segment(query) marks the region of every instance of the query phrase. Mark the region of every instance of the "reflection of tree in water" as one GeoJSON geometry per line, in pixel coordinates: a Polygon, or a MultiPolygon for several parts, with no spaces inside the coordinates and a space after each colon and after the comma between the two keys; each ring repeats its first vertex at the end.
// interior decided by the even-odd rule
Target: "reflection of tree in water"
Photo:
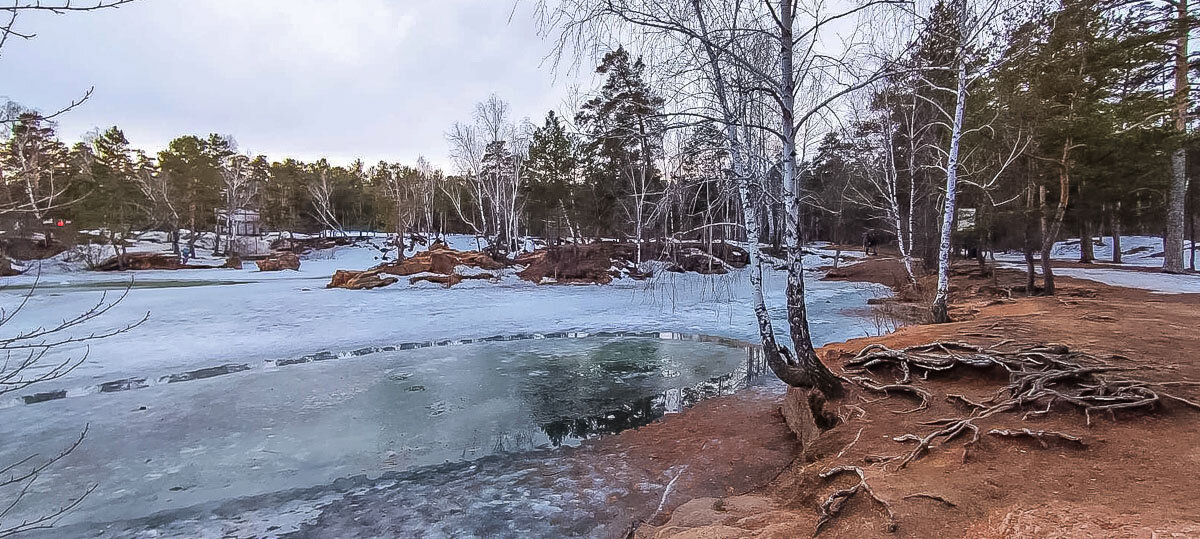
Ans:
{"type": "Polygon", "coordinates": [[[660,342],[645,340],[630,340],[607,343],[593,350],[587,354],[590,365],[595,369],[609,374],[618,376],[636,374],[646,374],[656,372],[662,367],[663,361],[659,354],[660,342]]]}
{"type": "Polygon", "coordinates": [[[628,339],[606,343],[584,354],[572,353],[542,357],[521,363],[536,365],[537,372],[521,378],[518,394],[529,410],[533,422],[539,424],[568,418],[585,417],[604,410],[616,410],[651,395],[656,392],[643,387],[650,375],[662,369],[664,361],[658,341],[645,339],[628,339]]]}
{"type": "MultiPolygon", "coordinates": [[[[662,417],[667,413],[676,413],[705,399],[731,394],[752,385],[766,373],[765,359],[760,349],[751,347],[747,351],[747,360],[732,372],[686,387],[668,390],[656,395],[629,400],[617,407],[600,414],[571,418],[564,418],[541,423],[540,427],[555,447],[560,446],[566,439],[581,439],[600,434],[613,434],[632,428],[644,426],[662,417]]],[[[564,391],[558,395],[571,395],[564,391]]]]}

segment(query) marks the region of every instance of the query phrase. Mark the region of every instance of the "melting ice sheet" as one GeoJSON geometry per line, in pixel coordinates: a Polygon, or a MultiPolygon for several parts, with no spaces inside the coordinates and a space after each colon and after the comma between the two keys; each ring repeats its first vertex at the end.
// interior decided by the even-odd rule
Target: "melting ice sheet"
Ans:
{"type": "MultiPolygon", "coordinates": [[[[0,433],[9,441],[20,435],[23,443],[0,446],[0,462],[14,461],[29,452],[52,454],[76,436],[82,423],[90,424],[86,442],[60,463],[45,472],[13,518],[30,516],[96,484],[98,488],[61,522],[54,535],[270,535],[292,531],[346,491],[391,492],[386,485],[402,485],[404,491],[387,495],[417,496],[398,507],[423,505],[434,491],[461,498],[434,511],[414,509],[402,522],[429,531],[477,530],[486,535],[550,524],[545,515],[602,508],[604,487],[592,483],[588,476],[620,477],[620,470],[568,470],[580,463],[561,459],[554,446],[575,444],[584,437],[640,426],[704,398],[743,389],[764,373],[758,351],[725,339],[683,340],[667,333],[663,337],[638,336],[533,339],[381,352],[351,359],[290,365],[112,393],[88,394],[7,409],[0,433]],[[509,516],[495,522],[454,520],[452,508],[470,505],[479,500],[500,501],[509,516]],[[238,515],[229,522],[212,520],[218,515],[238,515]],[[38,432],[17,429],[34,421],[38,432]]],[[[541,531],[571,534],[576,525],[590,531],[595,526],[568,519],[541,531]]]]}

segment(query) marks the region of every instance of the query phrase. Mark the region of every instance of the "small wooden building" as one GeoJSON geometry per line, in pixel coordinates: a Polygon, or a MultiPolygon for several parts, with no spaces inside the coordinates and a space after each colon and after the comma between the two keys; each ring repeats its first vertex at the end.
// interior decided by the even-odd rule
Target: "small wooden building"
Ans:
{"type": "Polygon", "coordinates": [[[262,231],[260,216],[258,211],[246,209],[239,209],[234,212],[231,219],[226,220],[226,210],[219,208],[216,212],[218,234],[234,236],[256,236],[261,235],[262,231]]]}

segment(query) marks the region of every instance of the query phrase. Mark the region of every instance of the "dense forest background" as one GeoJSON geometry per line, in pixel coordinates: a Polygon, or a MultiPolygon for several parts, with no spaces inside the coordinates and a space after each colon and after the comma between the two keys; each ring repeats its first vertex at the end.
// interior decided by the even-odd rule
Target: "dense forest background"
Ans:
{"type": "MultiPolygon", "coordinates": [[[[1200,166],[1196,139],[1188,134],[1194,110],[1187,88],[1200,63],[1185,51],[1180,65],[1179,36],[1195,31],[1196,18],[1177,2],[1071,0],[1058,4],[1030,4],[1006,13],[992,33],[965,46],[960,21],[963,4],[937,3],[902,54],[887,60],[888,75],[873,78],[800,138],[798,168],[805,209],[797,226],[804,238],[857,244],[865,234],[896,245],[916,261],[937,261],[951,137],[962,150],[952,167],[959,175],[954,246],[969,254],[1022,247],[1034,254],[1063,236],[1084,238],[1083,260],[1090,258],[1090,238],[1103,234],[1167,234],[1174,159],[1183,154],[1187,178],[1200,166]],[[952,129],[956,100],[955,69],[960,57],[968,77],[959,131],[952,129]]],[[[530,235],[552,240],[745,239],[744,207],[729,176],[730,156],[722,124],[686,111],[666,81],[676,74],[671,65],[648,65],[635,53],[620,46],[605,55],[596,69],[603,80],[568,118],[550,110],[540,122],[517,121],[504,100],[491,95],[447,130],[451,170],[439,170],[427,161],[336,164],[241,153],[233,135],[182,135],[156,154],[132,146],[118,126],[95,130],[73,145],[62,141],[52,118],[9,102],[0,156],[1,200],[10,229],[51,231],[42,223],[65,218],[78,229],[101,229],[116,243],[150,230],[168,231],[178,246],[237,210],[255,210],[269,230],[333,234],[367,230],[409,234],[475,233],[515,249],[518,238],[530,235]]],[[[756,208],[760,240],[779,250],[787,227],[781,182],[783,160],[763,163],[756,208]]],[[[1184,234],[1195,237],[1197,189],[1184,183],[1184,234]]],[[[768,156],[778,144],[768,138],[757,142],[768,156]]]]}

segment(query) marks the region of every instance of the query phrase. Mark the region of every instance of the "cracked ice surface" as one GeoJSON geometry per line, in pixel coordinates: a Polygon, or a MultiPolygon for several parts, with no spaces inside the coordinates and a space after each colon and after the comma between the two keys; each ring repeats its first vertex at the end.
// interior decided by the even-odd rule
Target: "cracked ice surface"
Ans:
{"type": "MultiPolygon", "coordinates": [[[[303,261],[301,271],[265,272],[249,269],[118,272],[65,272],[47,266],[26,306],[6,331],[53,325],[94,305],[106,291],[112,299],[133,279],[135,285],[126,298],[104,316],[81,330],[100,330],[135,321],[150,312],[149,320],[131,332],[89,343],[88,361],[65,377],[21,393],[84,387],[114,380],[163,375],[229,363],[251,364],[262,361],[295,358],[325,350],[338,354],[363,347],[393,345],[405,342],[561,331],[648,330],[710,334],[746,340],[758,339],[746,269],[720,276],[664,273],[650,281],[620,280],[611,285],[539,286],[509,276],[498,283],[467,281],[448,290],[428,282],[363,291],[323,288],[337,268],[364,269],[377,263],[378,250],[368,247],[348,247],[320,252],[303,261]]],[[[807,284],[810,322],[817,345],[878,332],[868,321],[843,316],[842,309],[863,307],[867,298],[888,294],[886,287],[811,279],[807,284]]],[[[770,270],[765,277],[768,300],[779,330],[786,330],[783,296],[787,274],[770,270]]],[[[0,290],[0,305],[11,307],[20,302],[34,275],[2,279],[7,288],[0,290]]],[[[816,255],[805,256],[806,268],[829,262],[816,255]]],[[[83,354],[84,345],[59,351],[83,354]]]]}
{"type": "MultiPolygon", "coordinates": [[[[620,281],[610,286],[537,286],[508,277],[499,283],[469,282],[448,290],[432,285],[397,286],[371,291],[324,290],[329,275],[337,268],[365,268],[377,262],[373,248],[343,248],[305,260],[300,272],[260,273],[249,269],[140,272],[127,298],[88,329],[113,326],[150,312],[150,321],[131,332],[93,343],[87,362],[69,376],[23,392],[66,390],[67,398],[0,409],[0,437],[23,442],[0,447],[5,462],[24,452],[55,453],[89,423],[86,445],[37,482],[31,495],[47,501],[97,482],[100,488],[48,536],[257,537],[294,533],[333,536],[349,534],[352,526],[384,536],[611,535],[624,517],[606,501],[613,496],[644,497],[652,508],[669,478],[645,477],[624,467],[618,455],[581,456],[570,451],[509,452],[574,441],[587,431],[573,426],[582,414],[587,425],[604,424],[613,409],[651,418],[679,408],[686,387],[694,388],[745,360],[744,353],[718,354],[719,345],[664,344],[652,385],[633,368],[608,373],[605,390],[552,375],[569,369],[539,366],[528,357],[509,366],[510,352],[476,345],[353,356],[351,352],[406,343],[530,333],[652,330],[708,334],[753,341],[757,338],[745,270],[718,277],[668,274],[648,282],[620,281]],[[165,379],[228,365],[246,365],[221,376],[109,393],[86,393],[77,390],[116,381],[165,379]],[[514,389],[491,401],[481,396],[523,386],[559,388],[578,400],[542,403],[541,410],[563,409],[561,415],[539,413],[514,389]],[[434,372],[453,374],[459,393],[428,379],[434,372]],[[341,359],[280,366],[303,356],[341,359]],[[647,412],[640,412],[647,395],[656,395],[647,412]],[[513,418],[524,418],[525,427],[515,428],[513,418]]],[[[130,275],[63,272],[50,268],[12,329],[52,324],[97,302],[104,289],[119,289],[130,275]]],[[[852,312],[886,291],[880,286],[809,280],[809,319],[817,345],[878,332],[871,322],[852,312]]],[[[766,293],[779,329],[784,330],[783,272],[768,272],[766,293]]],[[[0,292],[0,302],[8,307],[21,300],[31,276],[4,281],[15,286],[0,292]]],[[[521,345],[546,347],[570,355],[572,343],[551,339],[521,345]]]]}

